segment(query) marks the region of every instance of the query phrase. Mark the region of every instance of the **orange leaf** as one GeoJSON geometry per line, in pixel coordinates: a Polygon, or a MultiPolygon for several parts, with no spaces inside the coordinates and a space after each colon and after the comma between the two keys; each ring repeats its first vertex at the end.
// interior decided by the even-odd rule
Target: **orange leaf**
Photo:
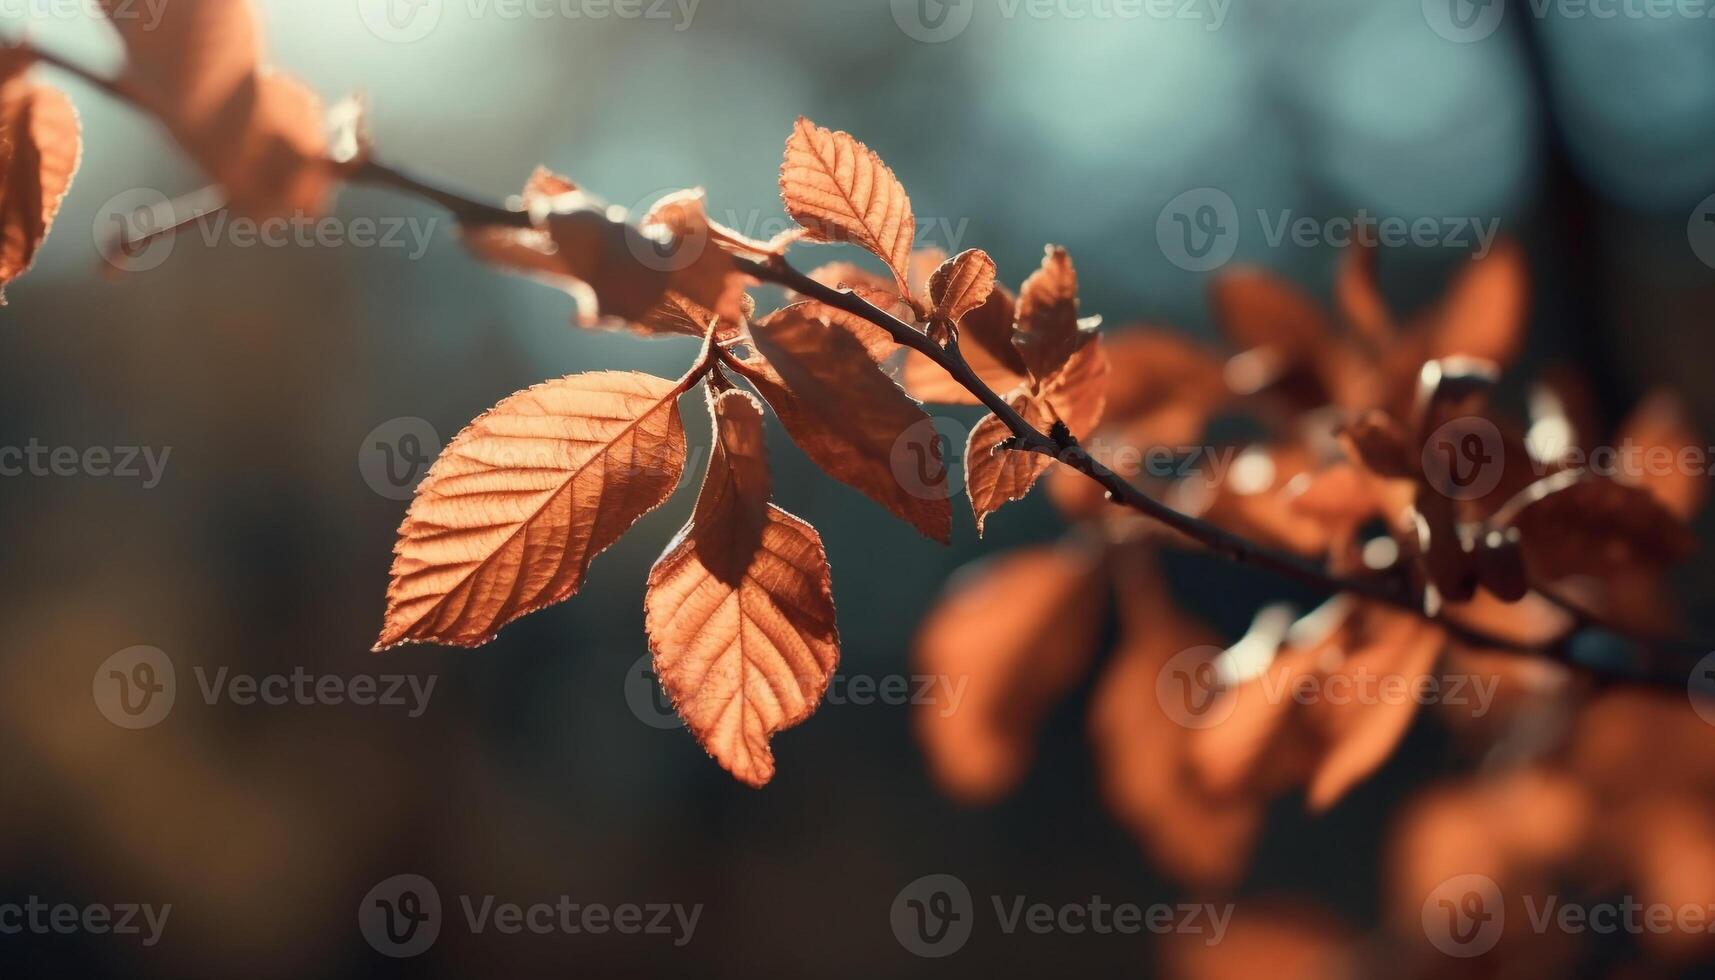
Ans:
{"type": "Polygon", "coordinates": [[[801,116],[786,144],[780,180],[785,207],[790,216],[807,230],[810,241],[847,242],[863,247],[887,263],[903,295],[910,295],[909,267],[916,224],[908,197],[900,182],[874,152],[845,132],[825,130],[801,116]]]}
{"type": "MultiPolygon", "coordinates": [[[[1009,392],[1026,381],[1026,369],[1018,350],[1013,344],[1015,303],[1012,294],[998,284],[990,293],[984,304],[966,315],[960,328],[960,351],[967,363],[991,390],[1001,393],[1009,392]]],[[[906,390],[921,401],[945,404],[979,404],[977,398],[958,384],[941,368],[918,351],[909,351],[903,364],[901,379],[906,390]]]]}
{"type": "Polygon", "coordinates": [[[1022,776],[1032,754],[1035,732],[1051,708],[1080,681],[1092,659],[1104,601],[1100,560],[1094,555],[1068,547],[1035,547],[1018,550],[961,571],[919,631],[914,657],[915,669],[964,694],[953,704],[924,703],[916,709],[916,727],[935,780],[950,794],[970,802],[989,802],[1009,792],[1022,776]]]}
{"type": "Polygon", "coordinates": [[[568,291],[579,298],[579,322],[586,326],[597,325],[602,317],[620,318],[648,332],[683,333],[702,337],[708,325],[690,317],[707,310],[734,322],[743,316],[745,277],[737,273],[730,256],[709,244],[709,232],[692,211],[675,212],[675,225],[656,220],[643,229],[614,218],[598,200],[575,189],[564,179],[538,169],[524,192],[535,226],[528,228],[475,227],[462,231],[464,243],[475,254],[492,264],[568,291]],[[662,308],[672,295],[689,302],[677,310],[662,308]]]}
{"type": "Polygon", "coordinates": [[[388,596],[388,608],[377,650],[405,642],[434,642],[467,647],[485,644],[501,627],[527,613],[567,599],[580,588],[590,561],[640,518],[670,497],[682,474],[686,455],[685,436],[677,408],[678,383],[631,372],[596,372],[565,377],[513,394],[479,417],[447,446],[417,491],[399,533],[388,596]]]}
{"type": "Polygon", "coordinates": [[[81,145],[77,113],[66,95],[54,89],[31,83],[23,74],[29,67],[20,56],[7,53],[0,68],[0,304],[4,304],[4,287],[29,269],[60,208],[80,161],[81,145]]]}
{"type": "Polygon", "coordinates": [[[1697,467],[1683,465],[1683,454],[1690,450],[1701,456],[1703,442],[1690,421],[1683,402],[1673,393],[1661,391],[1651,394],[1634,409],[1622,427],[1619,445],[1628,449],[1636,447],[1641,472],[1622,472],[1619,477],[1648,489],[1669,511],[1682,520],[1689,521],[1699,510],[1707,493],[1707,478],[1699,473],[1697,467]]]}
{"type": "MultiPolygon", "coordinates": [[[[968,439],[965,458],[966,490],[970,500],[979,536],[983,533],[986,517],[1005,503],[1023,498],[1053,460],[1039,453],[998,448],[1000,443],[1011,436],[1010,430],[995,416],[990,413],[973,428],[968,439]]],[[[1026,393],[1020,392],[1009,399],[1009,403],[1028,423],[1045,432],[1055,419],[1047,407],[1026,393]]]]}
{"type": "Polygon", "coordinates": [[[1012,338],[1030,375],[1040,384],[1048,380],[1063,367],[1072,354],[1089,338],[1091,332],[1080,327],[1078,316],[1078,282],[1075,269],[1067,251],[1060,246],[1049,246],[1039,269],[1029,277],[1021,288],[1017,304],[1017,333],[1012,338]]]}
{"type": "Polygon", "coordinates": [[[1375,263],[1377,248],[1371,243],[1354,243],[1343,251],[1337,268],[1334,289],[1335,301],[1347,323],[1353,330],[1380,344],[1391,343],[1393,338],[1393,315],[1381,294],[1376,279],[1375,263]]]}
{"type": "MultiPolygon", "coordinates": [[[[1415,697],[1379,697],[1369,704],[1365,698],[1337,699],[1332,694],[1310,705],[1308,713],[1329,745],[1312,776],[1307,791],[1307,805],[1313,812],[1329,809],[1353,787],[1377,771],[1395,751],[1418,713],[1419,703],[1415,697]]],[[[1368,611],[1369,632],[1360,648],[1349,652],[1340,665],[1329,672],[1330,678],[1351,677],[1349,690],[1358,691],[1378,678],[1396,684],[1400,678],[1411,691],[1433,670],[1447,639],[1441,627],[1410,615],[1372,606],[1368,611]]],[[[1324,681],[1324,691],[1331,692],[1342,689],[1338,681],[1324,681]]]]}
{"type": "Polygon", "coordinates": [[[319,98],[295,79],[270,71],[261,65],[261,38],[249,0],[173,0],[155,19],[127,15],[118,0],[102,0],[125,45],[128,61],[122,82],[136,98],[151,109],[200,167],[226,189],[231,209],[254,218],[318,214],[325,210],[332,187],[326,116],[319,98]]]}
{"type": "Polygon", "coordinates": [[[1206,630],[1175,610],[1159,574],[1134,550],[1121,553],[1115,563],[1114,590],[1121,599],[1119,647],[1098,680],[1090,704],[1088,729],[1104,800],[1118,822],[1134,835],[1154,862],[1174,874],[1208,887],[1230,884],[1244,868],[1261,821],[1261,806],[1249,800],[1228,800],[1208,792],[1198,783],[1189,753],[1193,731],[1185,725],[1178,697],[1174,674],[1193,665],[1185,662],[1216,651],[1206,630]]]}
{"type": "Polygon", "coordinates": [[[896,475],[895,465],[907,460],[913,447],[921,446],[926,454],[938,450],[938,439],[920,405],[908,397],[871,359],[858,339],[841,326],[823,323],[806,303],[784,308],[751,325],[754,354],[739,365],[744,375],[770,404],[793,439],[825,472],[861,491],[935,541],[950,541],[951,510],[947,492],[945,467],[928,479],[903,481],[896,475]]]}
{"type": "Polygon", "coordinates": [[[1287,357],[1296,357],[1317,351],[1331,339],[1332,333],[1326,316],[1318,304],[1289,282],[1264,269],[1239,267],[1223,273],[1212,281],[1210,288],[1214,317],[1234,345],[1242,350],[1269,349],[1287,357]]]}
{"type": "Polygon", "coordinates": [[[1098,336],[1087,335],[1054,375],[1042,386],[1041,395],[1052,411],[1053,416],[1063,422],[1075,437],[1088,437],[1102,421],[1106,407],[1110,366],[1103,344],[1098,336]]]}
{"type": "Polygon", "coordinates": [[[1493,251],[1463,267],[1430,317],[1432,349],[1430,357],[1470,356],[1485,359],[1504,366],[1512,361],[1524,339],[1529,297],[1528,271],[1522,249],[1512,240],[1498,242],[1493,251]]]}
{"type": "Polygon", "coordinates": [[[995,285],[996,268],[993,259],[979,249],[971,249],[947,260],[936,269],[929,279],[928,290],[933,309],[929,318],[932,322],[956,326],[964,319],[965,315],[986,303],[995,285]]]}
{"type": "Polygon", "coordinates": [[[656,672],[688,728],[723,767],[751,787],[766,784],[775,773],[770,736],[805,720],[817,707],[838,661],[838,639],[826,555],[814,528],[767,502],[768,477],[760,406],[746,393],[728,390],[710,401],[717,428],[714,451],[692,519],[651,570],[645,602],[646,624],[656,672]]]}

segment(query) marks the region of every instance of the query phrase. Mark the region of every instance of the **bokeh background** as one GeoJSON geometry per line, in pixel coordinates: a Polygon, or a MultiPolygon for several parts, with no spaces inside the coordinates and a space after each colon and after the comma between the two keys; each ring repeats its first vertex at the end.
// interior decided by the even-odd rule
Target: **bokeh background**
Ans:
{"type": "MultiPolygon", "coordinates": [[[[833,704],[776,741],[780,776],[760,793],[730,780],[682,730],[647,725],[625,692],[641,668],[643,576],[692,505],[688,487],[599,559],[581,596],[519,622],[478,652],[418,647],[371,655],[401,502],[373,489],[362,472],[377,429],[420,417],[443,441],[501,396],[547,377],[601,368],[678,374],[695,344],[573,329],[566,296],[478,266],[434,208],[382,190],[347,189],[336,215],[416,223],[427,247],[247,247],[186,234],[147,272],[110,270],[96,249],[116,195],[193,191],[201,180],[154,124],[63,75],[87,129],[83,168],[36,271],[12,288],[0,317],[0,445],[172,447],[162,480],[17,475],[0,481],[0,899],[173,904],[158,946],[112,936],[0,936],[0,974],[98,977],[595,975],[1012,975],[1076,969],[1131,976],[1156,969],[1150,936],[1001,935],[980,896],[1151,902],[1184,898],[1099,806],[1078,695],[1054,713],[1021,791],[991,809],[957,807],[929,783],[904,705],[833,704]],[[450,908],[459,894],[511,900],[704,904],[694,941],[680,949],[658,936],[471,936],[450,908]],[[428,709],[203,703],[196,669],[239,673],[408,674],[437,680],[428,709]],[[904,884],[943,871],[969,884],[983,917],[969,945],[949,961],[916,959],[894,939],[888,910],[904,884]],[[359,935],[355,910],[372,885],[400,872],[434,880],[450,912],[435,948],[409,962],[381,957],[359,935]],[[164,650],[178,668],[178,702],[162,724],[134,732],[107,722],[90,695],[99,664],[140,643],[164,650]]],[[[762,236],[784,226],[775,183],[781,144],[797,114],[860,135],[892,165],[912,194],[927,246],[988,249],[1015,286],[1053,241],[1078,260],[1086,311],[1210,334],[1203,276],[1170,263],[1154,233],[1163,206],[1188,189],[1217,187],[1248,212],[1497,218],[1528,247],[1535,286],[1527,371],[1564,362],[1586,373],[1610,422],[1652,385],[1676,387],[1714,433],[1710,316],[1715,300],[1715,84],[1715,20],[1536,16],[1514,3],[1491,35],[1463,42],[1435,31],[1437,0],[1189,1],[1183,17],[1009,16],[996,0],[976,0],[967,30],[940,44],[915,39],[883,0],[709,0],[665,18],[500,13],[500,6],[445,0],[429,35],[405,43],[367,26],[358,0],[268,0],[261,4],[275,59],[328,97],[364,92],[381,157],[484,198],[502,199],[543,163],[622,205],[702,184],[716,218],[762,236]]],[[[1002,511],[979,543],[967,516],[942,550],[813,468],[775,429],[776,501],[820,528],[832,563],[847,674],[905,675],[914,627],[956,568],[988,552],[1060,533],[1041,498],[1002,511]]],[[[1280,803],[1238,897],[1305,896],[1361,925],[1377,918],[1386,813],[1415,786],[1455,765],[1445,735],[1424,721],[1385,770],[1319,821],[1280,803]]],[[[1263,601],[1298,597],[1269,579],[1193,560],[1174,567],[1177,591],[1231,636],[1263,601]]],[[[2,24],[101,68],[120,58],[102,24],[19,3],[2,24]]],[[[1402,307],[1431,296],[1462,252],[1416,248],[1387,256],[1383,286],[1402,307]]],[[[1332,250],[1269,245],[1250,225],[1236,252],[1325,294],[1332,250]]],[[[1715,574],[1702,562],[1678,581],[1705,633],[1715,626],[1715,574]]]]}

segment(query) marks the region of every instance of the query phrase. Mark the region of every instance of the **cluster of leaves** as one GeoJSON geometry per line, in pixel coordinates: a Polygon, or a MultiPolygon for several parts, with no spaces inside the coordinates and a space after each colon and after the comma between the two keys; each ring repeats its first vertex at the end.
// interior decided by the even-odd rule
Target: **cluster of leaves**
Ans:
{"type": "Polygon", "coordinates": [[[1503,710],[1488,718],[1475,704],[1438,703],[1453,728],[1491,739],[1528,707],[1570,695],[1572,673],[1560,662],[1517,656],[1510,646],[1552,650],[1583,624],[1566,606],[1639,628],[1672,621],[1662,598],[1662,569],[1691,548],[1687,523],[1704,491],[1696,475],[1675,472],[1631,483],[1574,466],[1597,444],[1628,445],[1659,455],[1701,445],[1674,398],[1658,394],[1640,406],[1615,443],[1605,443],[1566,377],[1536,388],[1527,429],[1496,408],[1497,381],[1523,343],[1528,289],[1521,251],[1508,243],[1458,272],[1440,301],[1402,322],[1380,297],[1373,248],[1357,245],[1341,257],[1334,312],[1263,270],[1236,267],[1211,282],[1211,305],[1233,348],[1220,351],[1162,329],[1120,330],[1105,339],[1111,361],[1106,414],[1094,440],[1136,447],[1205,445],[1236,415],[1268,435],[1232,448],[1236,462],[1224,474],[1145,479],[1154,495],[1250,539],[1325,562],[1332,571],[1408,598],[1398,604],[1347,591],[1304,616],[1270,606],[1237,643],[1224,644],[1173,602],[1159,563],[1159,551],[1184,541],[1158,524],[1104,502],[1100,487],[1060,466],[1050,494],[1075,527],[1065,540],[992,558],[963,574],[924,623],[915,654],[917,670],[970,677],[964,711],[919,713],[919,734],[937,780],[956,797],[983,803],[1008,793],[1026,773],[1036,732],[1050,709],[1095,670],[1104,615],[1116,615],[1120,641],[1096,681],[1088,729],[1110,807],[1159,865],[1201,885],[1229,885],[1244,869],[1270,800],[1300,788],[1309,807],[1324,811],[1389,759],[1421,709],[1417,698],[1295,697],[1293,691],[1355,691],[1360,678],[1391,678],[1411,689],[1453,675],[1498,677],[1503,710]],[[1460,447],[1468,435],[1493,442],[1484,473],[1452,474],[1441,463],[1445,441],[1460,447]],[[1497,643],[1474,642],[1465,626],[1497,643]]]}
{"type": "MultiPolygon", "coordinates": [[[[479,256],[582,295],[586,322],[704,338],[703,354],[678,382],[636,374],[576,374],[509,397],[454,438],[423,481],[401,529],[380,648],[411,641],[476,646],[517,617],[576,593],[592,558],[670,495],[681,478],[687,452],[677,399],[700,381],[707,391],[716,447],[693,516],[651,572],[645,599],[647,631],[658,677],[689,728],[720,763],[744,782],[760,786],[775,772],[768,739],[812,714],[838,661],[838,645],[826,558],[814,528],[770,504],[760,402],[728,376],[750,386],[813,461],[937,541],[950,539],[951,513],[944,467],[917,486],[894,473],[902,449],[939,454],[931,420],[889,373],[901,345],[886,329],[848,310],[806,297],[759,317],[734,257],[773,261],[798,240],[857,244],[885,262],[887,278],[838,262],[810,274],[949,344],[966,329],[1008,358],[1010,405],[1034,418],[1095,425],[1105,384],[1106,362],[1092,328],[1078,321],[1075,276],[1065,251],[1053,248],[1017,300],[995,285],[995,263],[976,249],[948,259],[912,252],[914,218],[906,191],[876,155],[850,136],[800,120],[787,141],[780,181],[785,208],[801,228],[772,242],[752,241],[708,219],[700,189],[668,195],[633,226],[561,177],[539,171],[524,191],[527,227],[472,229],[465,238],[479,256]]],[[[987,454],[968,476],[978,522],[1001,502],[1021,495],[1049,461],[1025,453],[987,454]]],[[[994,449],[1008,434],[991,421],[972,435],[994,449]]]]}
{"type": "MultiPolygon", "coordinates": [[[[922,714],[921,733],[936,778],[961,798],[995,799],[1021,780],[1042,717],[1093,669],[1105,619],[1120,622],[1120,648],[1103,665],[1089,724],[1111,808],[1162,865],[1202,884],[1229,883],[1242,867],[1269,799],[1302,787],[1312,808],[1327,808],[1386,761],[1415,717],[1418,702],[1299,704],[1277,692],[1363,673],[1425,679],[1449,670],[1503,675],[1517,711],[1572,690],[1570,673],[1549,659],[1507,659],[1472,636],[1549,650],[1577,625],[1566,597],[1616,622],[1661,622],[1660,569],[1689,549],[1684,522],[1701,502],[1696,480],[1668,477],[1642,486],[1579,470],[1569,448],[1599,440],[1571,386],[1544,387],[1526,429],[1493,405],[1498,380],[1521,346],[1526,292],[1523,257],[1509,244],[1460,272],[1443,300],[1408,320],[1396,317],[1376,286],[1374,249],[1359,245],[1342,257],[1333,312],[1265,273],[1238,269],[1215,281],[1212,301],[1234,349],[1218,352],[1162,330],[1099,331],[1079,313],[1077,272],[1066,250],[1052,247],[1014,294],[984,252],[914,252],[915,218],[900,180],[860,141],[800,119],[787,140],[779,185],[796,229],[764,243],[711,220],[701,189],[672,194],[635,219],[545,169],[529,177],[514,209],[464,223],[463,241],[481,259],[575,296],[581,324],[700,339],[700,354],[679,379],[597,371],[554,379],[504,398],[452,440],[420,486],[399,531],[378,650],[413,641],[476,647],[516,618],[576,594],[594,558],[674,492],[688,463],[681,399],[701,387],[714,446],[691,517],[649,572],[645,627],[658,676],[692,734],[738,780],[760,786],[774,775],[770,738],[811,715],[840,657],[830,575],[818,532],[773,504],[762,422],[766,405],[811,460],[937,542],[949,540],[953,512],[945,468],[899,467],[940,453],[923,401],[991,408],[969,435],[964,482],[977,528],[1051,472],[1050,496],[1078,528],[1061,544],[1020,550],[961,577],[925,625],[916,655],[921,671],[969,679],[963,710],[922,714]],[[1245,413],[1268,431],[1219,482],[1144,480],[1146,489],[1206,523],[1285,552],[1322,560],[1355,587],[1304,618],[1268,609],[1240,641],[1225,647],[1171,600],[1157,554],[1183,538],[1110,501],[1088,465],[1054,466],[1056,450],[1080,459],[1101,440],[1138,447],[1204,444],[1219,416],[1245,413]],[[1495,432],[1504,469],[1480,494],[1431,463],[1439,443],[1495,432]],[[796,278],[784,256],[799,243],[850,243],[881,259],[883,276],[840,261],[796,278]],[[1191,711],[1227,719],[1204,727],[1163,710],[1163,676],[1209,678],[1191,711]],[[783,307],[761,315],[749,290],[761,277],[799,287],[783,307]]],[[[252,216],[321,212],[339,182],[374,170],[359,107],[328,110],[303,86],[267,67],[250,5],[229,0],[174,0],[151,32],[116,18],[128,68],[106,87],[150,112],[223,189],[228,206],[252,216]]],[[[65,194],[78,158],[77,118],[64,96],[31,80],[28,50],[0,51],[0,287],[28,268],[65,194]]],[[[1670,398],[1641,407],[1626,438],[1674,451],[1695,441],[1670,398]]],[[[1556,853],[1607,845],[1598,822],[1585,822],[1556,853]]],[[[1484,735],[1492,721],[1452,713],[1455,726],[1484,735]]],[[[1598,780],[1579,784],[1580,800],[1607,799],[1598,780]]],[[[1634,870],[1662,858],[1614,850],[1634,870]]],[[[1565,766],[1528,779],[1569,780],[1565,766]]]]}
{"type": "MultiPolygon", "coordinates": [[[[801,227],[766,243],[750,239],[708,218],[701,189],[670,195],[634,221],[560,176],[541,169],[526,182],[514,220],[465,226],[463,241],[482,260],[565,290],[577,299],[581,324],[703,339],[702,355],[677,381],[626,372],[591,372],[552,380],[502,400],[453,439],[425,477],[401,527],[377,650],[412,641],[479,646],[513,619],[576,594],[594,557],[673,493],[687,462],[679,399],[700,384],[706,389],[715,447],[692,518],[651,571],[646,598],[647,630],[659,677],[691,731],[720,763],[745,782],[759,786],[774,774],[769,737],[812,714],[838,661],[838,644],[826,558],[814,528],[769,503],[768,465],[760,436],[763,400],[810,458],[936,541],[950,540],[951,511],[944,467],[916,486],[896,478],[893,464],[902,447],[928,459],[941,451],[929,418],[893,378],[899,339],[870,318],[806,297],[759,317],[738,260],[776,262],[797,241],[854,243],[884,261],[890,280],[839,262],[814,274],[949,345],[968,321],[982,348],[1004,363],[1008,404],[1037,422],[1088,427],[1098,420],[1106,363],[1091,325],[1078,322],[1075,273],[1065,252],[1054,249],[1015,299],[995,286],[995,263],[975,249],[950,259],[912,252],[915,219],[904,187],[874,153],[851,137],[799,120],[787,142],[780,183],[786,210],[801,227]]],[[[181,0],[147,31],[134,18],[111,17],[128,54],[126,70],[106,88],[152,114],[221,187],[226,207],[254,217],[321,213],[338,181],[355,177],[371,158],[360,112],[345,104],[330,113],[304,85],[265,66],[257,22],[247,2],[181,0]]],[[[1,61],[7,162],[4,282],[27,269],[66,190],[79,153],[76,117],[64,96],[27,79],[34,52],[13,47],[1,61]]],[[[971,480],[977,520],[1029,487],[1048,461],[986,451],[971,480]]],[[[1008,433],[991,419],[975,435],[993,450],[1008,433]]]]}

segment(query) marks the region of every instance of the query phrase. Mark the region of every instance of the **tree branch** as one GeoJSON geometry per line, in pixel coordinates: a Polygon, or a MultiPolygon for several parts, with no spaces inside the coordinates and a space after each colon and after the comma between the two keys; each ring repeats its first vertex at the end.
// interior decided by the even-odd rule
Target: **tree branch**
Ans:
{"type": "MultiPolygon", "coordinates": [[[[1644,681],[1684,691],[1691,670],[1692,645],[1667,643],[1601,620],[1581,608],[1556,600],[1576,623],[1565,636],[1548,645],[1525,644],[1464,625],[1439,612],[1428,613],[1417,598],[1386,580],[1337,576],[1322,565],[1244,537],[1157,501],[1098,461],[1072,439],[1063,443],[1031,425],[973,371],[954,342],[942,347],[923,332],[850,291],[831,288],[805,275],[781,258],[762,260],[734,255],[738,268],[755,279],[779,285],[861,318],[883,329],[899,344],[925,355],[990,410],[1014,436],[1014,450],[1048,455],[1100,485],[1111,502],[1129,508],[1238,563],[1259,567],[1327,594],[1348,593],[1408,611],[1440,626],[1455,640],[1493,650],[1545,657],[1611,680],[1644,681]],[[1579,652],[1617,643],[1646,662],[1641,669],[1629,671],[1588,662],[1579,652]]],[[[431,183],[371,158],[341,169],[347,181],[387,188],[440,205],[466,226],[531,227],[529,213],[488,203],[431,183]]],[[[139,105],[137,98],[120,81],[105,78],[57,55],[26,45],[15,45],[43,63],[65,71],[125,103],[139,105]]],[[[688,379],[692,383],[729,355],[717,345],[708,344],[688,379]]]]}

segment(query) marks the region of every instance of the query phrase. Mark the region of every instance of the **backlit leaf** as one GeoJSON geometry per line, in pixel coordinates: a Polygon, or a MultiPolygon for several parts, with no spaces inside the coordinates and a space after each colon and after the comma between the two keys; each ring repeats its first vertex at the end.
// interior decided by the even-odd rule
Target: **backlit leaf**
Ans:
{"type": "Polygon", "coordinates": [[[4,287],[29,269],[60,208],[80,161],[81,143],[77,113],[68,98],[58,90],[33,83],[25,74],[29,67],[21,55],[0,50],[0,303],[4,303],[4,287]]]}
{"type": "Polygon", "coordinates": [[[870,251],[887,263],[902,293],[910,295],[909,265],[916,224],[910,202],[900,182],[874,152],[845,132],[825,130],[801,116],[787,142],[780,178],[783,199],[788,214],[807,230],[810,241],[849,242],[870,251]]]}
{"type": "Polygon", "coordinates": [[[928,283],[929,298],[933,305],[930,319],[932,323],[957,326],[969,312],[982,306],[987,300],[995,285],[996,266],[992,259],[981,250],[971,249],[945,261],[931,276],[928,283]]]}
{"type": "Polygon", "coordinates": [[[504,625],[529,612],[565,600],[580,588],[590,561],[644,515],[668,499],[682,475],[686,453],[685,436],[676,403],[681,386],[667,380],[630,372],[594,372],[553,380],[510,396],[475,420],[446,447],[418,489],[399,532],[388,595],[388,607],[377,650],[405,642],[430,642],[469,647],[487,642],[504,625]]]}
{"type": "Polygon", "coordinates": [[[1048,712],[1084,675],[1095,652],[1096,633],[1105,601],[1100,560],[1094,555],[1069,547],[1037,547],[1018,550],[961,571],[919,631],[913,662],[915,672],[937,678],[942,686],[961,692],[956,703],[923,702],[915,710],[916,728],[934,778],[948,793],[971,802],[990,802],[1011,790],[1022,776],[1032,755],[1036,731],[1048,712]]]}
{"type": "Polygon", "coordinates": [[[650,572],[645,604],[646,622],[656,673],[688,728],[723,767],[748,785],[761,786],[772,778],[776,765],[768,742],[773,734],[801,722],[815,711],[838,661],[838,641],[828,568],[822,543],[812,527],[767,502],[768,478],[760,407],[748,394],[728,390],[710,401],[716,424],[715,448],[694,515],[650,572]]]}
{"type": "Polygon", "coordinates": [[[1088,338],[1090,333],[1080,326],[1078,314],[1078,280],[1072,261],[1064,247],[1049,246],[1039,269],[1028,278],[1020,290],[1017,302],[1017,332],[1012,339],[1032,377],[1040,384],[1050,379],[1088,338]]]}
{"type": "MultiPolygon", "coordinates": [[[[1024,497],[1053,460],[1039,453],[996,448],[1012,433],[997,417],[990,413],[972,429],[968,439],[965,457],[966,488],[980,536],[983,532],[987,516],[1004,504],[1024,497]]],[[[1008,403],[1028,422],[1041,431],[1046,431],[1055,420],[1047,407],[1027,393],[1019,392],[1008,403]]]]}
{"type": "Polygon", "coordinates": [[[902,481],[894,468],[915,445],[926,447],[937,439],[925,413],[875,364],[856,337],[838,325],[831,326],[816,318],[813,310],[800,303],[778,311],[751,325],[754,355],[741,363],[745,376],[772,407],[793,439],[825,472],[863,492],[933,540],[948,542],[951,520],[944,467],[918,481],[902,481]]]}

